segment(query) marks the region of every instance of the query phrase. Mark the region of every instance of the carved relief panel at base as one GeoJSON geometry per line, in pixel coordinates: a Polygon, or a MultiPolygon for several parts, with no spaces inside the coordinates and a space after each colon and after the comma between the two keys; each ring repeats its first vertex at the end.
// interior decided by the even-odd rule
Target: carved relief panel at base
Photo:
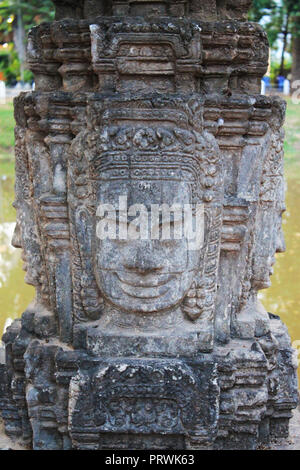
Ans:
{"type": "Polygon", "coordinates": [[[7,434],[37,449],[255,449],[276,437],[287,437],[291,411],[297,404],[296,368],[288,332],[279,318],[267,312],[257,298],[259,290],[269,287],[276,253],[285,250],[280,223],[284,207],[283,152],[283,123],[286,105],[278,98],[259,95],[261,78],[267,70],[268,48],[266,35],[260,26],[246,21],[249,0],[205,1],[145,1],[56,0],[56,21],[33,28],[28,37],[28,62],[35,76],[36,92],[22,94],[15,99],[16,135],[16,197],[17,225],[12,243],[23,250],[27,282],[36,287],[36,298],[23,314],[5,332],[6,364],[1,370],[0,406],[7,434]]]}

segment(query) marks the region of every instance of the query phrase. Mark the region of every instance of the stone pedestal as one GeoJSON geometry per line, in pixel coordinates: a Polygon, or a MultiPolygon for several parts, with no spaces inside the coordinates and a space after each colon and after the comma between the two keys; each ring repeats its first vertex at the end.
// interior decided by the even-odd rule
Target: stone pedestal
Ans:
{"type": "Polygon", "coordinates": [[[7,433],[38,449],[254,449],[275,437],[287,437],[291,410],[297,406],[296,368],[288,332],[278,317],[267,313],[256,297],[259,290],[269,286],[275,252],[285,250],[280,226],[284,203],[282,128],[286,105],[279,98],[260,96],[260,81],[267,68],[268,48],[266,36],[260,26],[246,21],[250,1],[144,1],[56,0],[56,22],[35,27],[29,34],[28,61],[35,76],[36,92],[22,94],[15,100],[16,134],[16,195],[17,225],[12,244],[23,249],[27,282],[36,287],[36,299],[5,334],[6,364],[1,370],[0,404],[7,433]],[[195,230],[194,241],[184,229],[178,237],[179,211],[195,230]],[[159,214],[150,231],[148,209],[159,214]]]}
{"type": "Polygon", "coordinates": [[[214,361],[209,357],[201,357],[196,361],[173,359],[111,359],[101,362],[97,367],[82,369],[71,379],[70,390],[73,397],[70,404],[70,430],[73,442],[77,448],[94,449],[116,448],[123,449],[131,448],[138,449],[152,448],[161,449],[165,448],[169,449],[189,447],[211,443],[216,434],[217,427],[218,401],[217,370],[214,361]]]}

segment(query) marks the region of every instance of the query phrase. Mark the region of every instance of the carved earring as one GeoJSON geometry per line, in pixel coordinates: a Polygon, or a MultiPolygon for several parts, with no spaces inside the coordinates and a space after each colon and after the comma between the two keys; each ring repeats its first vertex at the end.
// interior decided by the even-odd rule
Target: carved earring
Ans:
{"type": "Polygon", "coordinates": [[[191,320],[195,320],[200,317],[204,310],[206,293],[205,292],[205,287],[203,283],[199,283],[199,285],[194,281],[191,287],[183,301],[182,308],[184,312],[191,320]]]}
{"type": "Polygon", "coordinates": [[[86,287],[82,287],[81,292],[81,299],[84,310],[87,315],[90,319],[95,320],[99,319],[104,307],[104,299],[100,294],[96,284],[93,282],[86,287]]]}

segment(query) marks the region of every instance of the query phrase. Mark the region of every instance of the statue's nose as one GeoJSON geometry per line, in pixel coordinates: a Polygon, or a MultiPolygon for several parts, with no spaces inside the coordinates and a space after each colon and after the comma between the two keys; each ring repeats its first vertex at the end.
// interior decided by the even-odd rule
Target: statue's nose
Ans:
{"type": "Polygon", "coordinates": [[[11,243],[13,247],[18,248],[22,248],[21,241],[21,235],[20,226],[18,222],[17,221],[15,228],[12,238],[11,243]]]}
{"type": "Polygon", "coordinates": [[[158,272],[162,270],[162,266],[159,259],[158,259],[150,245],[151,244],[143,243],[135,249],[131,256],[128,257],[124,265],[125,269],[132,271],[138,272],[140,274],[147,274],[151,272],[158,272]]]}

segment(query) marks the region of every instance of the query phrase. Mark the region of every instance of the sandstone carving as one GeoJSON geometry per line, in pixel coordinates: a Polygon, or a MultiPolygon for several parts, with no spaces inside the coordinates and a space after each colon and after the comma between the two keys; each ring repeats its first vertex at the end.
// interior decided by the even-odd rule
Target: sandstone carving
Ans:
{"type": "Polygon", "coordinates": [[[203,449],[254,449],[276,437],[287,437],[291,410],[297,406],[296,367],[288,333],[280,318],[266,312],[257,298],[258,291],[269,286],[276,252],[285,250],[280,224],[284,206],[283,153],[282,147],[285,104],[278,98],[260,96],[260,80],[267,68],[268,48],[266,36],[260,26],[246,22],[249,0],[186,0],[144,1],[56,0],[56,21],[36,27],[29,34],[28,60],[35,76],[36,92],[22,94],[15,100],[16,132],[16,199],[17,223],[13,244],[23,250],[27,282],[36,286],[36,299],[5,333],[6,367],[1,369],[0,407],[8,434],[30,444],[33,449],[203,449]],[[189,209],[191,226],[201,220],[195,233],[196,246],[187,232],[177,238],[179,206],[189,209]],[[173,207],[167,219],[161,206],[173,207]],[[152,218],[155,207],[159,209],[155,225],[152,218]],[[173,236],[160,236],[171,227],[173,236]],[[110,236],[102,236],[108,226],[110,236]]]}

